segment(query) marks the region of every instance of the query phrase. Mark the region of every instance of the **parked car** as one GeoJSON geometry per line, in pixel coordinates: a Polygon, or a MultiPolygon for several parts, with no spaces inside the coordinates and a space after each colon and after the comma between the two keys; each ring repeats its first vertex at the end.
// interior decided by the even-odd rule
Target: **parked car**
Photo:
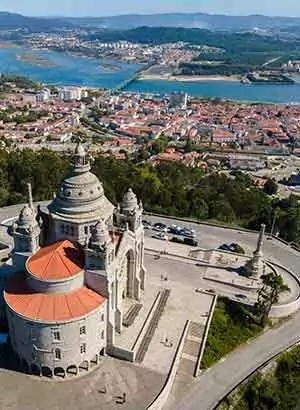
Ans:
{"type": "Polygon", "coordinates": [[[174,235],[171,239],[172,242],[181,243],[179,244],[184,244],[184,238],[175,236],[174,235]]]}
{"type": "Polygon", "coordinates": [[[228,244],[224,244],[218,247],[220,248],[217,249],[221,250],[228,251],[230,252],[231,250],[230,246],[228,244]]]}
{"type": "Polygon", "coordinates": [[[201,288],[200,288],[196,288],[195,291],[197,293],[201,293],[205,290],[201,288]]]}
{"type": "Polygon", "coordinates": [[[206,292],[213,294],[215,294],[216,293],[214,289],[206,289],[206,292]]]}
{"type": "Polygon", "coordinates": [[[167,232],[167,226],[165,224],[159,222],[157,223],[156,223],[153,225],[153,229],[161,232],[167,232]]]}
{"type": "Polygon", "coordinates": [[[175,225],[171,225],[173,226],[168,227],[168,232],[175,235],[181,235],[182,229],[181,227],[175,225]]]}
{"type": "Polygon", "coordinates": [[[198,247],[196,246],[200,246],[199,245],[198,241],[192,238],[186,237],[184,239],[184,244],[191,246],[198,247]]]}
{"type": "Polygon", "coordinates": [[[187,237],[194,238],[196,237],[195,231],[191,229],[187,228],[182,228],[180,232],[180,234],[187,237]]]}
{"type": "Polygon", "coordinates": [[[244,254],[245,254],[245,250],[238,244],[236,243],[232,243],[230,244],[225,244],[221,245],[218,249],[227,251],[235,253],[244,254]]]}
{"type": "Polygon", "coordinates": [[[167,235],[163,232],[159,232],[157,233],[153,235],[152,234],[152,238],[158,239],[166,241],[169,239],[167,235]]]}
{"type": "Polygon", "coordinates": [[[241,299],[247,299],[247,296],[243,294],[236,294],[235,297],[241,299]]]}
{"type": "Polygon", "coordinates": [[[151,221],[146,220],[142,220],[142,223],[145,229],[150,229],[152,228],[152,224],[151,221]]]}

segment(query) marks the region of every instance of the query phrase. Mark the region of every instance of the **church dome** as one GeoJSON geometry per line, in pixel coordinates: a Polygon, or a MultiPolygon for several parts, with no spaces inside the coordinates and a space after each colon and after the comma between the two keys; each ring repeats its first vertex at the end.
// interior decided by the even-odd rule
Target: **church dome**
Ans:
{"type": "Polygon", "coordinates": [[[114,207],[105,196],[102,184],[96,176],[90,172],[90,164],[86,157],[85,151],[81,144],[77,144],[75,154],[71,166],[69,174],[62,182],[60,189],[56,197],[49,206],[50,212],[64,218],[85,221],[98,220],[102,218],[106,220],[112,216],[114,207]]]}
{"type": "Polygon", "coordinates": [[[136,210],[136,209],[138,206],[138,202],[137,197],[130,187],[127,192],[125,194],[122,201],[121,207],[122,211],[125,211],[130,212],[136,210]]]}
{"type": "Polygon", "coordinates": [[[30,208],[28,204],[26,204],[21,211],[19,216],[18,223],[19,226],[31,226],[36,224],[36,220],[34,210],[31,208],[30,208]]]}

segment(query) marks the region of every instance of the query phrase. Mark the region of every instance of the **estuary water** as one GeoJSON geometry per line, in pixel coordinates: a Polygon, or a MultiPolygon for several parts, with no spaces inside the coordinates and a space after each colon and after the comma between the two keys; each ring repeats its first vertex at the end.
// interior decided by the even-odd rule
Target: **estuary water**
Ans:
{"type": "Polygon", "coordinates": [[[19,48],[0,48],[0,72],[27,76],[36,81],[49,84],[83,86],[94,87],[113,88],[120,84],[125,80],[129,78],[138,70],[140,66],[135,64],[124,64],[113,61],[99,60],[92,58],[85,58],[64,53],[49,51],[37,51],[29,49],[19,48]],[[105,66],[114,65],[115,70],[105,66]]]}
{"type": "MultiPolygon", "coordinates": [[[[119,85],[132,76],[141,66],[136,64],[126,64],[114,61],[99,60],[92,58],[85,58],[64,53],[49,51],[37,51],[21,48],[0,48],[0,72],[27,76],[35,80],[46,84],[71,85],[106,88],[110,89],[119,85]]],[[[193,96],[210,97],[218,97],[227,99],[254,102],[287,103],[300,103],[300,85],[244,85],[238,82],[226,81],[209,81],[187,82],[160,80],[137,80],[130,84],[126,90],[134,92],[167,94],[173,91],[184,91],[193,96]]]]}

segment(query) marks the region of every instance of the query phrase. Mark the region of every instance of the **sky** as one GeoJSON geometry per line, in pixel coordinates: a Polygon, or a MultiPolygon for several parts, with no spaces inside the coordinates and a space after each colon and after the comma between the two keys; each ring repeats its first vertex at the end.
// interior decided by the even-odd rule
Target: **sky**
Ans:
{"type": "Polygon", "coordinates": [[[287,16],[300,16],[300,0],[253,0],[249,1],[241,0],[158,0],[145,1],[141,0],[115,0],[111,1],[95,0],[0,0],[0,10],[20,13],[25,15],[40,16],[103,16],[122,14],[135,13],[145,14],[169,12],[199,12],[218,13],[236,15],[259,14],[287,16]]]}

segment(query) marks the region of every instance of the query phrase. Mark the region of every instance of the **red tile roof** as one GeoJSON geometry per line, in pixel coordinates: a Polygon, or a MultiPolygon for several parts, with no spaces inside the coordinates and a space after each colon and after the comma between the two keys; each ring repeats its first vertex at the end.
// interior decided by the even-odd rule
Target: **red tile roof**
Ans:
{"type": "Polygon", "coordinates": [[[99,307],[105,302],[105,298],[90,289],[86,287],[82,287],[76,290],[66,294],[48,294],[37,292],[29,288],[24,274],[15,274],[9,282],[7,288],[4,293],[4,297],[9,307],[17,313],[28,319],[40,321],[63,321],[81,317],[91,312],[99,307]]]}
{"type": "Polygon", "coordinates": [[[59,280],[68,278],[76,275],[83,269],[84,263],[84,254],[82,250],[77,248],[72,242],[66,240],[40,249],[37,253],[30,257],[27,263],[27,268],[30,273],[39,278],[45,280],[59,280]]]}

